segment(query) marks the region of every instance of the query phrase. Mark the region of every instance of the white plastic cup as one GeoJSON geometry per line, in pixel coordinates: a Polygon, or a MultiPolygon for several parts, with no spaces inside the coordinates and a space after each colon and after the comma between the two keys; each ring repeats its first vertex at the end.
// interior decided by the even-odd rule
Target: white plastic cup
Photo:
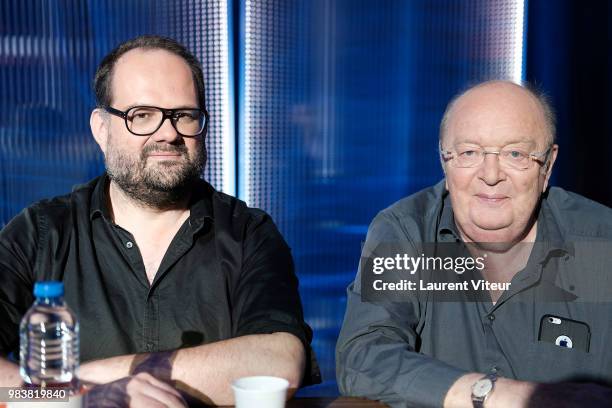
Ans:
{"type": "Polygon", "coordinates": [[[286,379],[270,376],[253,376],[251,377],[245,377],[235,380],[232,384],[235,400],[235,408],[284,408],[289,383],[286,379]]]}

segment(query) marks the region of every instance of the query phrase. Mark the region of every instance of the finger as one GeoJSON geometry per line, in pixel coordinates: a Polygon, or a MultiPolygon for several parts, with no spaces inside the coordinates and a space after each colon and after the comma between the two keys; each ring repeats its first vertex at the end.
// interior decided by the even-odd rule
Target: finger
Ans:
{"type": "Polygon", "coordinates": [[[146,395],[141,394],[137,394],[129,398],[129,408],[166,408],[166,405],[164,403],[160,402],[153,398],[146,395]]]}
{"type": "Polygon", "coordinates": [[[139,374],[133,378],[127,386],[127,392],[129,396],[139,402],[143,396],[159,402],[170,408],[182,408],[186,406],[179,393],[171,387],[158,381],[149,375],[147,376],[139,374]],[[151,382],[160,383],[161,388],[154,384],[151,382]]]}
{"type": "Polygon", "coordinates": [[[179,398],[182,398],[181,394],[175,388],[168,384],[156,378],[148,373],[141,373],[134,376],[141,378],[156,387],[166,391],[173,394],[179,398]]]}
{"type": "Polygon", "coordinates": [[[130,407],[134,406],[148,408],[152,407],[169,408],[187,408],[187,405],[181,400],[172,394],[166,392],[152,385],[149,384],[141,388],[134,390],[132,395],[130,393],[130,407]]]}

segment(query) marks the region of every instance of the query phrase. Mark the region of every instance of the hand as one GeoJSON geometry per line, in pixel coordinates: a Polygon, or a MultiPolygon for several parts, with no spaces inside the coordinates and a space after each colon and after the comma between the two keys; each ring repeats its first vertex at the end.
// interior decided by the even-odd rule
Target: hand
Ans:
{"type": "Polygon", "coordinates": [[[580,407],[601,408],[610,407],[612,399],[612,388],[592,383],[560,383],[556,384],[539,384],[535,386],[532,394],[528,401],[526,406],[530,408],[552,406],[560,408],[576,408],[580,407]]]}
{"type": "Polygon", "coordinates": [[[19,374],[19,366],[0,356],[0,387],[17,387],[22,384],[22,380],[19,374]]]}
{"type": "Polygon", "coordinates": [[[94,387],[86,395],[86,401],[85,406],[88,408],[122,408],[128,406],[132,408],[187,408],[186,404],[179,392],[169,385],[159,380],[147,373],[140,373],[133,376],[124,378],[108,384],[98,385],[94,387]]]}
{"type": "Polygon", "coordinates": [[[187,408],[185,402],[178,391],[169,385],[159,380],[147,373],[141,373],[133,376],[126,386],[126,391],[129,397],[129,406],[132,408],[158,408],[187,408]]]}

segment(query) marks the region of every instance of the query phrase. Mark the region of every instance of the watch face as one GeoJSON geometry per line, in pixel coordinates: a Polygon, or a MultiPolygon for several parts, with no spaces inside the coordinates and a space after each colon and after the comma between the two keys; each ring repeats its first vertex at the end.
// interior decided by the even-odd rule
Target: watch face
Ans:
{"type": "Polygon", "coordinates": [[[472,390],[473,394],[475,397],[480,398],[484,397],[491,391],[493,387],[493,383],[490,379],[486,378],[477,381],[474,385],[472,390]]]}

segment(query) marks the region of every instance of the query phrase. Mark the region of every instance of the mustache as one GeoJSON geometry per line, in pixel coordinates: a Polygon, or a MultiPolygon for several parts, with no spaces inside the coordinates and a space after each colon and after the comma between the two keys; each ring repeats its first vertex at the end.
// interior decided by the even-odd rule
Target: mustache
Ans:
{"type": "Polygon", "coordinates": [[[188,151],[186,145],[174,145],[176,146],[168,145],[163,146],[155,145],[146,145],[141,152],[141,158],[147,158],[150,154],[155,153],[173,153],[180,154],[183,156],[188,156],[188,151]]]}

